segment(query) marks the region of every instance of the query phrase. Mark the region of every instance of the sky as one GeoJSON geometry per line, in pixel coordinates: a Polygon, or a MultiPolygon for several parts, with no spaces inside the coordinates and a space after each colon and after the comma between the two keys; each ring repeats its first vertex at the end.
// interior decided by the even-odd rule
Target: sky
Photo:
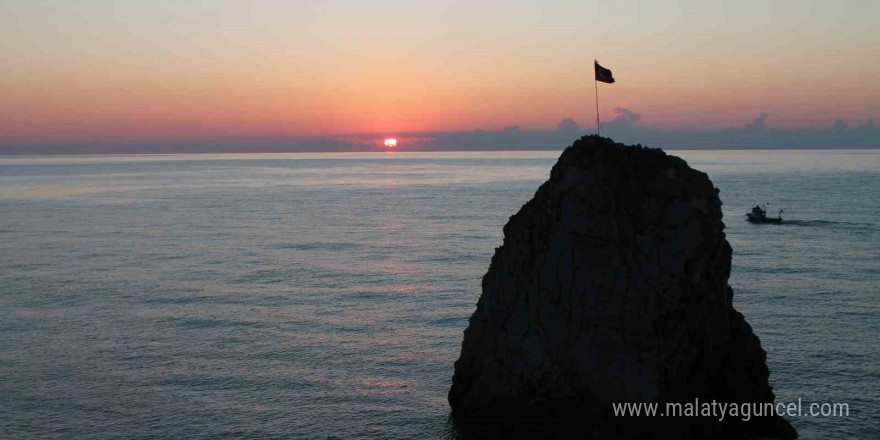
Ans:
{"type": "MultiPolygon", "coordinates": [[[[596,104],[591,62],[596,59],[615,73],[616,84],[598,84],[601,119],[631,134],[708,132],[723,133],[745,127],[765,112],[764,128],[775,133],[833,131],[837,120],[854,129],[880,118],[880,27],[880,2],[870,1],[590,1],[312,0],[151,0],[0,0],[0,152],[102,151],[219,146],[229,149],[268,148],[350,148],[379,145],[386,136],[412,140],[399,144],[439,148],[464,135],[542,133],[546,135],[595,131],[596,104]],[[559,126],[569,117],[579,129],[559,126]]],[[[536,149],[557,139],[532,140],[536,149]]]]}

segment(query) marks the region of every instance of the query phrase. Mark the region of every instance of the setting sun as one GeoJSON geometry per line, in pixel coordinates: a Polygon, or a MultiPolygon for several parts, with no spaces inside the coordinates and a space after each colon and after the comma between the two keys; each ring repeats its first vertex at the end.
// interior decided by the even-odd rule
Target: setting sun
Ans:
{"type": "Polygon", "coordinates": [[[386,147],[393,148],[397,146],[397,140],[393,138],[389,138],[384,140],[384,144],[386,147]]]}

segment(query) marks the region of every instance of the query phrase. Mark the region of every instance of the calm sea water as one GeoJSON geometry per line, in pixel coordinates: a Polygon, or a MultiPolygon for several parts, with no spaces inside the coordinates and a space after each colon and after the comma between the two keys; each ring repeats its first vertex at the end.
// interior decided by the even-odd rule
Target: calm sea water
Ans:
{"type": "MultiPolygon", "coordinates": [[[[480,293],[480,280],[502,235],[502,226],[547,177],[558,153],[459,153],[425,154],[120,156],[0,158],[0,438],[177,439],[393,439],[442,438],[449,435],[447,393],[465,326],[480,293]]],[[[677,152],[694,167],[707,171],[721,191],[728,237],[734,249],[732,277],[736,307],[746,315],[768,351],[771,380],[781,401],[847,402],[850,417],[792,418],[803,438],[879,438],[880,434],[880,150],[861,151],[677,152]],[[758,202],[770,202],[770,212],[784,208],[787,225],[751,225],[742,214],[758,202]]]]}

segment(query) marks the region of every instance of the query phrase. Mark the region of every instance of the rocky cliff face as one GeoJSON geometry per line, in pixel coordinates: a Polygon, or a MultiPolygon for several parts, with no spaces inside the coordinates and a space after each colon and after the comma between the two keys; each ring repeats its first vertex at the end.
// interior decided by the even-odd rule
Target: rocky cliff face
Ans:
{"type": "Polygon", "coordinates": [[[504,228],[504,244],[497,250],[482,283],[482,294],[466,329],[449,396],[455,422],[464,436],[538,438],[542,437],[601,438],[611,437],[706,438],[756,435],[796,437],[789,423],[777,417],[753,417],[747,422],[730,417],[676,418],[624,418],[612,416],[612,402],[721,402],[773,402],[765,353],[744,317],[732,307],[733,293],[727,282],[731,265],[731,247],[725,238],[719,194],[706,174],[690,168],[684,160],[655,149],[617,144],[606,138],[586,136],[564,151],[548,179],[504,228]]]}

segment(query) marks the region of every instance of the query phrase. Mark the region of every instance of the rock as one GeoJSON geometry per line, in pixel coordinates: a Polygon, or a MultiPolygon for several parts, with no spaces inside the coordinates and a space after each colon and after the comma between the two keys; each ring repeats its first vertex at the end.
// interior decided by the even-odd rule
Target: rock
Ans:
{"type": "Polygon", "coordinates": [[[479,438],[733,438],[752,436],[797,437],[793,428],[777,415],[754,417],[747,421],[731,417],[614,417],[612,402],[659,403],[662,412],[666,402],[773,403],[765,352],[743,316],[732,307],[733,292],[728,285],[732,249],[725,238],[719,194],[706,174],[690,168],[684,160],[655,149],[617,144],[606,138],[586,135],[564,151],[551,172],[550,178],[504,227],[504,245],[497,249],[482,283],[482,293],[465,333],[448,398],[459,434],[479,438]]]}

